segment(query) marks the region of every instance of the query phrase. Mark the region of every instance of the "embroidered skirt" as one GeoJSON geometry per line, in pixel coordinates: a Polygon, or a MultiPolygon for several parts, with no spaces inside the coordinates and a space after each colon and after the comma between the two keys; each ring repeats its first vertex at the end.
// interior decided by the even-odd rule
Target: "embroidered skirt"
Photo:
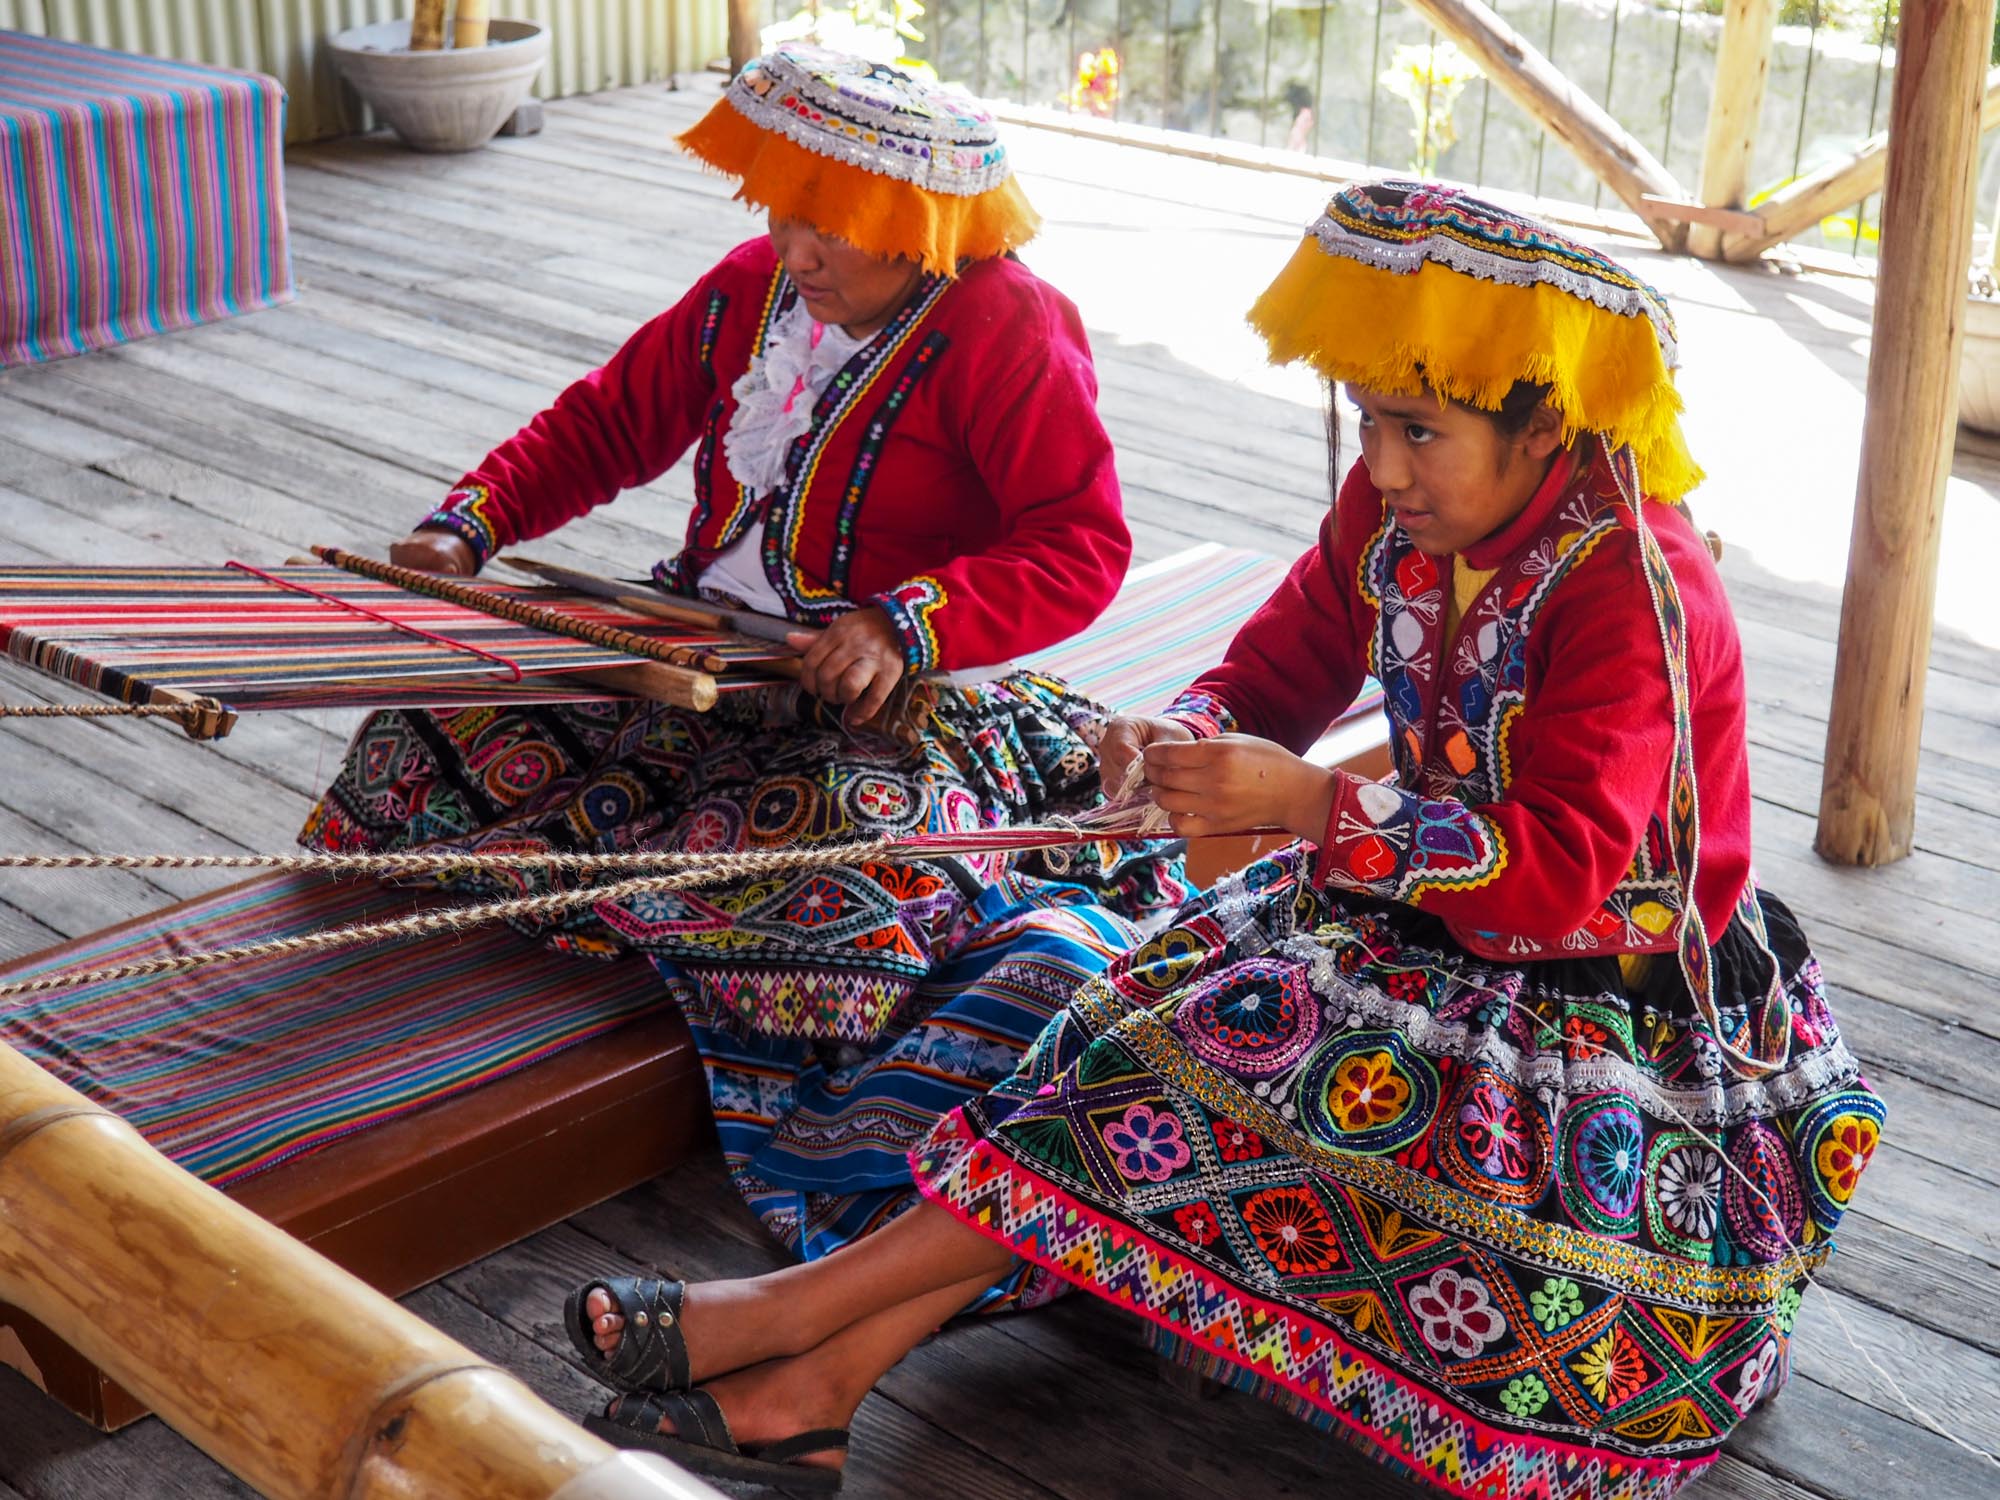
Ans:
{"type": "Polygon", "coordinates": [[[1766,1003],[1787,1006],[1793,1051],[1782,1071],[1752,1082],[1725,1070],[1668,957],[1630,987],[1614,959],[1560,960],[1513,968],[1471,957],[1420,911],[1322,892],[1297,845],[1197,899],[1163,931],[1088,983],[1036,1042],[1013,1078],[947,1117],[912,1162],[924,1192],[1024,1258],[1149,1319],[1162,1351],[1340,1432],[1389,1467],[1458,1495],[1602,1500],[1669,1495],[1709,1463],[1729,1430],[1782,1385],[1806,1272],[1819,1264],[1879,1135],[1884,1112],[1837,1033],[1804,937],[1780,903],[1761,898],[1780,980],[1772,1000],[1770,959],[1740,921],[1715,946],[1719,1006],[1749,1036],[1766,1003]]]}
{"type": "MultiPolygon", "coordinates": [[[[888,1028],[866,1046],[749,1034],[733,1014],[721,1013],[672,959],[656,960],[687,1017],[703,1061],[725,1160],[738,1191],[774,1236],[806,1260],[818,1259],[885,1224],[919,1201],[908,1155],[951,1110],[986,1093],[1014,1072],[1026,1048],[1083,985],[1141,939],[1140,930],[1077,886],[1009,874],[980,894],[939,949],[936,964],[888,1028]]],[[[975,1312],[1036,1306],[1067,1287],[1057,1276],[1025,1263],[979,1300],[975,1312]]]]}
{"type": "MultiPolygon", "coordinates": [[[[1094,742],[1105,712],[1052,678],[1019,673],[979,687],[919,687],[924,739],[914,750],[879,736],[851,734],[811,702],[802,720],[793,693],[728,695],[708,714],[656,704],[611,703],[374,714],[356,734],[338,777],[308,818],[300,841],[327,850],[611,851],[649,849],[708,852],[795,847],[1022,822],[1089,806],[1099,798],[1094,742]]],[[[596,956],[636,948],[699,985],[709,1012],[731,1016],[747,1034],[862,1043],[883,1031],[929,973],[940,946],[1003,860],[866,863],[603,902],[524,926],[559,947],[596,956]]],[[[1171,910],[1186,894],[1175,859],[1156,846],[1132,852],[1083,850],[1066,875],[1129,913],[1171,910]]],[[[539,893],[553,883],[538,872],[473,872],[443,882],[481,897],[539,893]]]]}

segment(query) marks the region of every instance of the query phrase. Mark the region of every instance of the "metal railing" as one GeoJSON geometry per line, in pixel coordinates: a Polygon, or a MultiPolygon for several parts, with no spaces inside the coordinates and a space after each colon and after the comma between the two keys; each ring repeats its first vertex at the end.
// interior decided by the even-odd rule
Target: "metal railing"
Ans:
{"type": "MultiPolygon", "coordinates": [[[[1597,181],[1401,0],[927,0],[906,52],[980,95],[1269,147],[1287,147],[1394,171],[1412,170],[1542,197],[1603,206],[1608,195],[1597,181]],[[1116,61],[1115,76],[1102,68],[1107,51],[1116,61]]],[[[1491,0],[1506,20],[1660,158],[1691,192],[1697,185],[1721,19],[1720,0],[1491,0]]],[[[1883,124],[1897,0],[1783,0],[1753,171],[1756,185],[1766,191],[1851,150],[1883,124]]],[[[1865,258],[1873,256],[1873,200],[1820,226],[1820,244],[1865,258]]],[[[800,0],[772,0],[774,21],[796,14],[800,0]]]]}

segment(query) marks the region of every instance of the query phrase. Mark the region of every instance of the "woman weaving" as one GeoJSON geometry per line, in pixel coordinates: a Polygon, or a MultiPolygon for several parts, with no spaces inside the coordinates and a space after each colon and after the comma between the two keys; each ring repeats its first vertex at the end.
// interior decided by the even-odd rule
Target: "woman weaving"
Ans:
{"type": "MultiPolygon", "coordinates": [[[[1678,434],[1672,323],[1661,299],[1620,267],[1535,223],[1445,189],[1385,183],[1340,193],[1251,315],[1279,359],[1306,358],[1358,407],[1363,449],[1312,549],[1211,670],[1158,719],[1119,720],[1103,742],[1107,777],[1138,758],[1153,797],[1184,835],[1281,825],[1302,840],[1184,907],[1168,929],[1087,982],[1004,1083],[946,1118],[912,1160],[926,1203],[836,1258],[751,1281],[688,1287],[680,1319],[693,1388],[623,1396],[591,1428],[714,1472],[831,1484],[858,1401],[914,1343],[1023,1260],[1142,1315],[1164,1351],[1343,1435],[1390,1468],[1461,1496],[1596,1499],[1666,1496],[1711,1462],[1724,1436],[1784,1382],[1792,1320],[1878,1137],[1884,1112],[1841,1040],[1798,925],[1752,881],[1741,649],[1717,571],[1677,500],[1699,477],[1678,434]],[[1398,777],[1390,786],[1315,767],[1295,755],[1372,670],[1385,685],[1398,777]]],[[[598,1343],[615,1350],[632,1330],[605,1322],[598,1343]]]]}
{"type": "MultiPolygon", "coordinates": [[[[1105,715],[1057,682],[1004,665],[1090,623],[1117,592],[1131,549],[1084,333],[1072,305],[1006,254],[1038,227],[987,116],[894,70],[798,45],[751,63],[680,144],[769,214],[769,233],[733,250],[672,307],[483,461],[391,556],[405,565],[458,573],[656,477],[692,448],[695,503],[681,551],[653,571],[669,590],[708,594],[818,628],[802,660],[803,707],[732,695],[707,715],[647,703],[377,715],[362,728],[302,839],[322,849],[731,850],[962,830],[1086,807],[1099,796],[1093,739],[1105,715]],[[894,695],[923,734],[916,748],[869,729],[894,695]]],[[[595,956],[634,948],[654,960],[694,1027],[736,1183],[778,1236],[807,1255],[823,1254],[913,1201],[905,1153],[946,1110],[1004,1076],[1053,1010],[1135,935],[1112,909],[1170,908],[1184,894],[1169,861],[1146,854],[1109,869],[1082,861],[1062,885],[1015,875],[988,889],[952,863],[856,865],[596,907],[547,931],[556,944],[595,956]],[[1017,978],[986,970],[1014,939],[1017,978]]],[[[636,1307],[670,1293],[655,1282],[624,1289],[636,1307]]]]}

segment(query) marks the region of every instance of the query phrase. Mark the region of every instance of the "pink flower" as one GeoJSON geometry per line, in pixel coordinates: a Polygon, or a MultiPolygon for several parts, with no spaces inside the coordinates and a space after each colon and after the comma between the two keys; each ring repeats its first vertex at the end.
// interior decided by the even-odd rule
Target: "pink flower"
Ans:
{"type": "Polygon", "coordinates": [[[1149,1104],[1134,1104],[1121,1119],[1106,1127],[1102,1136],[1116,1157],[1119,1170],[1130,1179],[1153,1182],[1165,1181],[1174,1171],[1188,1163],[1193,1155],[1185,1140],[1179,1119],[1169,1111],[1156,1112],[1149,1104]]]}

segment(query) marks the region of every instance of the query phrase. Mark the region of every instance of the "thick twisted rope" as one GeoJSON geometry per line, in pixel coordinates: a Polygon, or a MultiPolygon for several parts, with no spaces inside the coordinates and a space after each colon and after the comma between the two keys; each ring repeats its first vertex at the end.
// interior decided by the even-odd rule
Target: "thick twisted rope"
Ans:
{"type": "Polygon", "coordinates": [[[172,718],[187,722],[214,711],[215,706],[209,702],[128,704],[124,703],[25,705],[0,704],[0,718],[58,718],[149,717],[172,718]]]}
{"type": "MultiPolygon", "coordinates": [[[[210,950],[172,955],[89,971],[58,973],[0,984],[0,999],[181,972],[219,963],[299,955],[377,942],[463,931],[492,921],[556,915],[576,908],[656,892],[686,889],[743,877],[883,857],[905,846],[889,838],[828,849],[692,856],[695,865],[680,872],[642,876],[605,885],[436,910],[210,950]]],[[[158,859],[169,863],[137,865],[142,868],[201,867],[179,862],[235,858],[255,862],[301,859],[312,856],[77,856],[85,860],[158,859]]],[[[359,868],[355,862],[381,856],[319,856],[312,868],[359,868]]],[[[35,856],[7,856],[9,866],[29,868],[35,856]]],[[[130,867],[114,863],[99,867],[130,867]]]]}
{"type": "Polygon", "coordinates": [[[0,999],[181,972],[220,963],[319,952],[370,943],[462,931],[494,921],[547,916],[639,895],[883,859],[932,859],[961,854],[1016,852],[1133,836],[1125,809],[1104,807],[1077,820],[902,839],[888,837],[821,848],[700,853],[682,851],[585,854],[550,852],[490,853],[309,853],[217,855],[0,854],[0,869],[262,869],[399,876],[464,872],[476,869],[578,871],[646,869],[657,872],[603,885],[471,904],[211,950],[176,954],[91,971],[71,971],[0,983],[0,999]]]}
{"type": "MultiPolygon", "coordinates": [[[[0,854],[0,869],[59,870],[229,870],[260,869],[395,877],[486,869],[511,870],[544,869],[559,872],[623,871],[665,873],[705,868],[720,858],[732,861],[729,876],[755,876],[807,867],[826,859],[829,851],[747,851],[724,855],[677,851],[602,853],[527,852],[516,853],[460,852],[221,854],[0,854]]],[[[900,848],[889,839],[838,847],[839,864],[900,848]]]]}

